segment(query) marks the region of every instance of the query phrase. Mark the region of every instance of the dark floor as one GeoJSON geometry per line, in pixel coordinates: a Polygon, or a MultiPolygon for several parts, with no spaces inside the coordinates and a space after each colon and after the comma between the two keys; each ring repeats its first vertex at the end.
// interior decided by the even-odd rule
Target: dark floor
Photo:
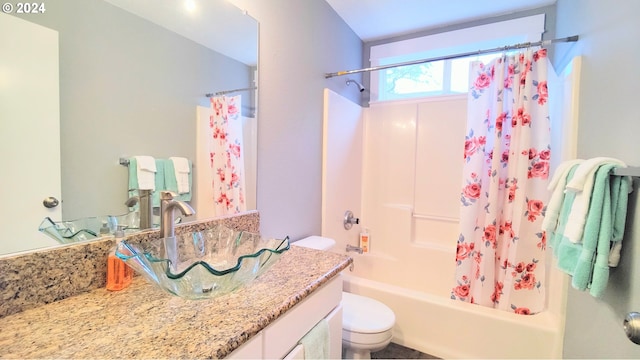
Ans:
{"type": "Polygon", "coordinates": [[[438,358],[425,353],[393,343],[391,343],[384,349],[380,351],[371,353],[371,358],[374,359],[438,359],[438,358]]]}

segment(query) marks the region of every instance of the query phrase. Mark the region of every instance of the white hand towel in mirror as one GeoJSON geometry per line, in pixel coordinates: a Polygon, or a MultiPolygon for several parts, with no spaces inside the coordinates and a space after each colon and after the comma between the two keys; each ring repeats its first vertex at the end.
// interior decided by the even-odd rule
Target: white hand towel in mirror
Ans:
{"type": "Polygon", "coordinates": [[[135,156],[137,166],[138,188],[141,190],[150,190],[155,191],[155,174],[157,170],[156,165],[155,159],[150,156],[135,156]]]}
{"type": "Polygon", "coordinates": [[[173,162],[173,164],[175,171],[175,176],[179,194],[190,193],[189,182],[189,174],[191,170],[190,168],[188,159],[183,157],[172,157],[168,158],[173,162]]]}

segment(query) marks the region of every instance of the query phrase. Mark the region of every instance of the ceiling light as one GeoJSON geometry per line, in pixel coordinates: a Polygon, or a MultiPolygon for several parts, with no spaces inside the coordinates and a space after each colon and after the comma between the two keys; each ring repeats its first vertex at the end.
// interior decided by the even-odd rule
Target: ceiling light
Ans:
{"type": "Polygon", "coordinates": [[[188,12],[194,12],[196,9],[196,4],[195,0],[185,0],[185,7],[188,12]]]}

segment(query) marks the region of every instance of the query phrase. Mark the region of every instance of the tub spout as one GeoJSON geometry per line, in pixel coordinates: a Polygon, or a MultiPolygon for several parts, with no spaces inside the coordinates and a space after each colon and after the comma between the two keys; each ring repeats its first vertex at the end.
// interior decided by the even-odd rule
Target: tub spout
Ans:
{"type": "Polygon", "coordinates": [[[363,254],[363,249],[360,247],[358,247],[347,244],[346,249],[347,252],[352,252],[352,251],[356,252],[360,254],[363,254]]]}

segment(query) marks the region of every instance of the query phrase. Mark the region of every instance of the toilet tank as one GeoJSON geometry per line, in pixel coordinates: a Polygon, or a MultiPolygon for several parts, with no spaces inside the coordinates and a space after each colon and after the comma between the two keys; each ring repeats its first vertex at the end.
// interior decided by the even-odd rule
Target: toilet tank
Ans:
{"type": "Polygon", "coordinates": [[[327,251],[331,249],[335,246],[335,240],[329,238],[318,236],[310,236],[305,238],[304,238],[294,242],[293,241],[291,245],[304,247],[319,250],[323,250],[327,251]]]}

